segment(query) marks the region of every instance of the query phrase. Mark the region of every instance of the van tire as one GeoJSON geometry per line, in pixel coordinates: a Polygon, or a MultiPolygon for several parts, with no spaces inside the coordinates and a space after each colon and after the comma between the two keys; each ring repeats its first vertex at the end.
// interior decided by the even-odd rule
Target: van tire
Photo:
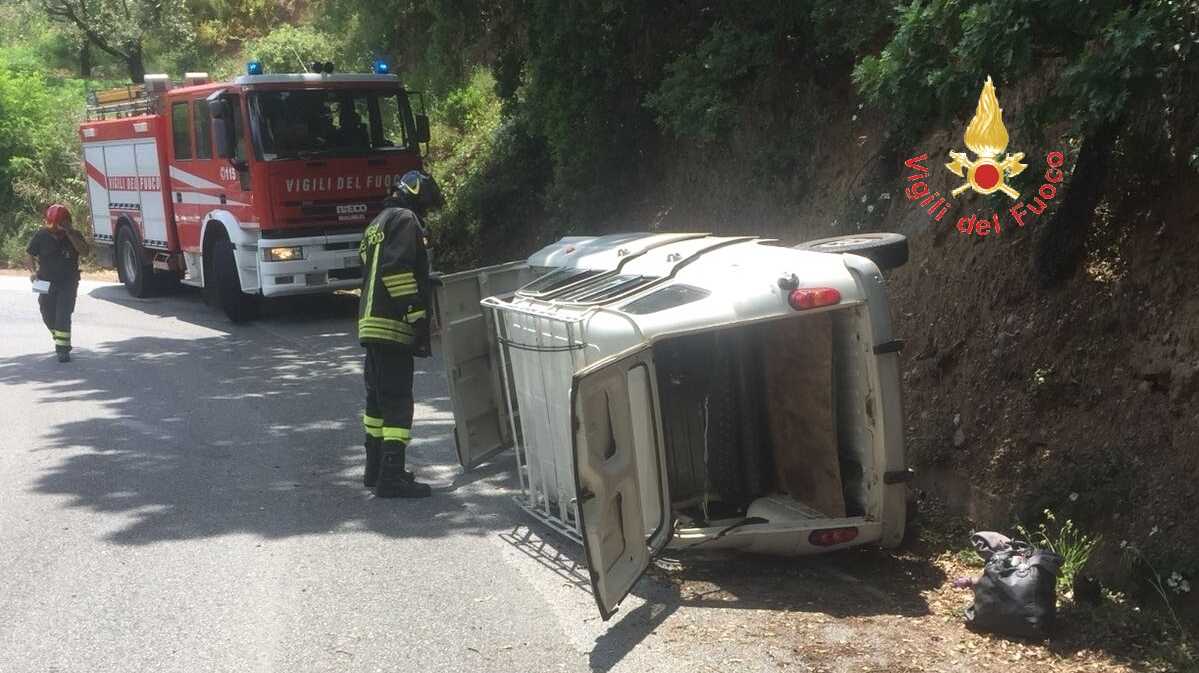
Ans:
{"type": "Polygon", "coordinates": [[[114,262],[117,269],[119,279],[124,285],[131,296],[138,298],[148,297],[151,293],[153,285],[153,269],[151,265],[146,264],[144,250],[137,236],[133,234],[129,225],[121,225],[117,233],[114,254],[114,262]]]}
{"type": "Polygon", "coordinates": [[[804,242],[793,247],[797,249],[829,253],[851,253],[871,259],[882,271],[901,267],[908,261],[909,253],[907,238],[901,234],[889,233],[863,233],[850,235],[833,237],[804,242]]]}
{"type": "Polygon", "coordinates": [[[234,244],[222,236],[211,244],[212,261],[211,265],[213,294],[219,306],[232,323],[242,323],[252,320],[259,315],[259,301],[257,296],[244,293],[241,288],[234,252],[234,244]]]}

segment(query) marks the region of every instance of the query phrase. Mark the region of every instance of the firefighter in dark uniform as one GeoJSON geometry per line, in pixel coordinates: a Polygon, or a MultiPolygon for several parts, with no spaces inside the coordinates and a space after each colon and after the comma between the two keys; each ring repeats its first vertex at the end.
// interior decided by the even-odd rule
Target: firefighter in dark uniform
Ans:
{"type": "Polygon", "coordinates": [[[360,342],[366,349],[365,365],[366,407],[363,418],[367,458],[363,485],[374,488],[376,497],[427,498],[432,490],[405,468],[405,451],[411,439],[414,402],[413,397],[414,357],[430,356],[429,315],[431,294],[426,237],[422,222],[428,211],[443,204],[440,190],[429,174],[412,170],[396,180],[382,212],[366,228],[360,250],[364,268],[359,309],[358,333],[360,342]]]}
{"type": "Polygon", "coordinates": [[[48,281],[50,290],[38,296],[42,318],[53,339],[59,362],[69,362],[71,348],[71,318],[75,307],[79,278],[79,258],[89,250],[89,246],[79,231],[73,228],[70,213],[66,206],[59,204],[48,206],[44,218],[44,226],[35,233],[27,247],[26,265],[30,272],[31,281],[48,281]]]}

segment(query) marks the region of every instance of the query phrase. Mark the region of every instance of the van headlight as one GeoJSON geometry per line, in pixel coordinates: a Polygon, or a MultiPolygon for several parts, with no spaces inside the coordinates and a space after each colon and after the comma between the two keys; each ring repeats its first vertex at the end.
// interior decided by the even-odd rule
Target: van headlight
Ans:
{"type": "Polygon", "coordinates": [[[304,259],[303,247],[275,247],[273,248],[264,248],[264,260],[270,262],[283,262],[300,260],[304,259]]]}

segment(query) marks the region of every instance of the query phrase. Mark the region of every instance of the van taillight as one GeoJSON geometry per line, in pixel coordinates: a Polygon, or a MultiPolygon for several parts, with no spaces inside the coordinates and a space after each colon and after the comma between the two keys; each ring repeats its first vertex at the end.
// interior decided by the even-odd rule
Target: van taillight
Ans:
{"type": "Polygon", "coordinates": [[[803,310],[832,305],[839,303],[841,299],[839,291],[834,288],[799,288],[791,291],[788,297],[789,304],[795,310],[803,310]]]}
{"type": "Polygon", "coordinates": [[[846,543],[855,539],[858,535],[858,529],[853,527],[825,529],[812,531],[809,536],[809,543],[815,546],[829,546],[846,543]]]}

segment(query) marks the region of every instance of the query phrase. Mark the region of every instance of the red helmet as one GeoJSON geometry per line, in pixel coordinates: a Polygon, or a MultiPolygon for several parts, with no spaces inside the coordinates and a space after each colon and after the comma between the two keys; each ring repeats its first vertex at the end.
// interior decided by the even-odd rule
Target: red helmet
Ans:
{"type": "Polygon", "coordinates": [[[64,222],[70,220],[71,216],[67,207],[61,204],[53,204],[46,209],[44,218],[47,224],[60,225],[64,222]]]}

